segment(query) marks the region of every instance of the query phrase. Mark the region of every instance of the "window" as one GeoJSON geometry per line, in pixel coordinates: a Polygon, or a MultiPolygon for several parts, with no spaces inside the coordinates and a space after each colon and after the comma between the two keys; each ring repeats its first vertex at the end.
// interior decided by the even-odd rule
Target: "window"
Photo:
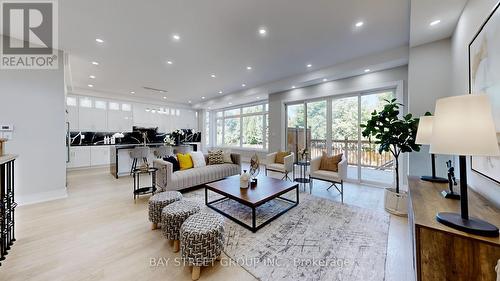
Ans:
{"type": "Polygon", "coordinates": [[[79,101],[80,105],[80,107],[85,108],[91,108],[92,106],[92,99],[84,97],[80,97],[79,101]]]}
{"type": "Polygon", "coordinates": [[[224,121],[224,144],[228,146],[239,146],[240,140],[240,118],[226,118],[224,121]]]}
{"type": "Polygon", "coordinates": [[[243,131],[243,147],[258,148],[263,148],[263,121],[264,115],[253,115],[251,116],[246,116],[242,117],[243,127],[242,125],[243,131]]]}
{"type": "Polygon", "coordinates": [[[106,101],[96,100],[95,99],[95,103],[94,105],[96,109],[100,109],[105,110],[107,109],[107,103],[106,101]]]}
{"type": "Polygon", "coordinates": [[[122,111],[126,111],[127,112],[131,111],[131,106],[132,105],[128,104],[125,103],[121,105],[121,107],[122,111]]]}
{"type": "Polygon", "coordinates": [[[116,111],[120,109],[120,107],[119,103],[113,102],[109,102],[109,109],[112,110],[116,111]]]}
{"type": "Polygon", "coordinates": [[[67,106],[73,106],[73,107],[77,105],[77,99],[74,97],[67,97],[66,102],[67,106]]]}
{"type": "MultiPolygon", "coordinates": [[[[264,149],[267,147],[268,131],[268,119],[267,104],[255,104],[247,106],[235,108],[225,109],[215,112],[215,130],[214,130],[216,145],[221,146],[242,147],[252,149],[264,149]]],[[[210,120],[208,116],[206,120],[210,120]]],[[[207,134],[209,133],[207,127],[207,134]]]]}

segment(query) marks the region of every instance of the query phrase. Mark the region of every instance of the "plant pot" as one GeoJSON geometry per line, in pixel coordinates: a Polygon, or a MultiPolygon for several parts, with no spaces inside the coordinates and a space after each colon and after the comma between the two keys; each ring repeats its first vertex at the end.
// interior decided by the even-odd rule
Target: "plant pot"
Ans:
{"type": "Polygon", "coordinates": [[[400,191],[400,193],[396,193],[396,190],[393,188],[386,188],[384,194],[384,207],[386,211],[392,214],[399,216],[406,217],[408,214],[408,196],[406,191],[400,191]]]}

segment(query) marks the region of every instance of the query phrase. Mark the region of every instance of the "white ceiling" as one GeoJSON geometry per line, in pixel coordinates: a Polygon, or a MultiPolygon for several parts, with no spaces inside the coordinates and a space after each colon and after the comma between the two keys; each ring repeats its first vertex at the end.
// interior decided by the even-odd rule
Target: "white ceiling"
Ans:
{"type": "Polygon", "coordinates": [[[450,37],[453,33],[464,7],[468,0],[411,0],[411,15],[410,38],[410,47],[413,47],[427,43],[450,37]],[[430,27],[430,23],[440,19],[440,23],[430,27]]]}
{"type": "Polygon", "coordinates": [[[207,100],[220,97],[219,90],[224,91],[224,95],[242,90],[241,84],[245,83],[248,89],[287,77],[310,72],[353,59],[408,44],[409,38],[409,0],[309,0],[203,0],[147,1],[125,0],[66,0],[59,1],[60,19],[60,47],[70,53],[73,88],[87,88],[87,84],[94,84],[93,90],[108,93],[130,95],[130,91],[136,91],[135,95],[162,101],[163,94],[141,89],[145,86],[167,90],[167,101],[183,103],[190,101],[194,104],[202,101],[201,97],[205,96],[207,100]],[[265,27],[268,32],[266,37],[258,36],[259,27],[265,27]],[[361,28],[353,27],[358,20],[365,22],[361,28]],[[181,38],[177,43],[171,37],[176,32],[181,38]],[[96,43],[95,38],[103,38],[104,44],[96,43]],[[99,62],[99,66],[91,65],[92,60],[99,62]],[[96,75],[96,80],[89,79],[89,75],[96,75]],[[172,65],[166,64],[167,59],[173,61],[172,65]],[[253,66],[249,72],[245,66],[253,66]],[[216,74],[217,78],[211,78],[210,74],[216,74]],[[305,67],[310,63],[312,68],[305,67]]]}

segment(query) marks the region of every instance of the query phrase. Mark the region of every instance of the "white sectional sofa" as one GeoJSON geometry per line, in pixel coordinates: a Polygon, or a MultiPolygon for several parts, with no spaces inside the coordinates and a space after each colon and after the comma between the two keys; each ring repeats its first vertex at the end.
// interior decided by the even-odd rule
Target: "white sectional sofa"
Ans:
{"type": "Polygon", "coordinates": [[[205,155],[205,159],[207,166],[173,172],[173,167],[172,163],[159,159],[155,159],[153,162],[154,167],[158,168],[156,175],[156,187],[161,191],[167,191],[180,190],[201,185],[226,178],[230,176],[241,174],[241,158],[239,154],[231,153],[232,164],[227,163],[214,165],[208,165],[207,155],[205,155]]]}

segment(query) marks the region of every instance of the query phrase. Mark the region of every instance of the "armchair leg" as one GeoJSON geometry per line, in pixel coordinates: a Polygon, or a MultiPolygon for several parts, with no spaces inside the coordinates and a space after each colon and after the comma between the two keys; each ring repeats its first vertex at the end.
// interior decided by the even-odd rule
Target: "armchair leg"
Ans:
{"type": "Polygon", "coordinates": [[[343,203],[343,195],[344,191],[343,184],[343,180],[341,180],[341,203],[343,203]]]}

